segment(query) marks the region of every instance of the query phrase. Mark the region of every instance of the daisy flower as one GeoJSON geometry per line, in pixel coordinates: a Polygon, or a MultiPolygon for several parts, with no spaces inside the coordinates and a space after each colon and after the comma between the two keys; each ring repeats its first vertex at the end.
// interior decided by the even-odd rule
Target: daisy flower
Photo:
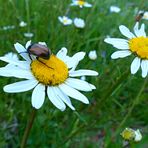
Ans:
{"type": "Polygon", "coordinates": [[[125,128],[121,134],[121,135],[124,139],[129,141],[134,140],[132,141],[138,142],[142,140],[142,135],[139,129],[135,130],[130,128],[125,128]]]}
{"type": "Polygon", "coordinates": [[[19,24],[20,27],[24,27],[27,26],[27,23],[23,21],[22,20],[19,24]]]}
{"type": "Polygon", "coordinates": [[[26,32],[25,34],[24,32],[24,36],[28,38],[32,38],[34,35],[34,34],[30,32],[26,32]]]}
{"type": "Polygon", "coordinates": [[[61,16],[63,17],[59,16],[58,18],[61,23],[66,26],[69,25],[73,24],[72,23],[72,20],[66,16],[61,16]]]}
{"type": "Polygon", "coordinates": [[[71,6],[79,6],[80,8],[87,7],[92,7],[92,5],[88,3],[83,0],[72,0],[71,6]]]}
{"type": "Polygon", "coordinates": [[[118,13],[122,10],[118,7],[116,6],[110,6],[110,12],[118,13]]]}
{"type": "MultiPolygon", "coordinates": [[[[62,48],[56,55],[52,54],[48,60],[40,58],[37,59],[36,57],[31,55],[33,60],[31,60],[27,52],[27,48],[31,45],[31,41],[28,41],[25,47],[18,43],[14,44],[14,46],[17,51],[24,60],[17,59],[15,55],[8,54],[0,58],[0,60],[4,61],[8,63],[5,67],[0,67],[0,75],[7,77],[14,77],[23,79],[27,79],[4,86],[4,91],[10,93],[16,93],[25,92],[33,89],[31,101],[33,108],[39,109],[43,105],[46,94],[52,103],[52,104],[62,111],[66,110],[66,105],[70,107],[73,110],[75,110],[74,106],[73,106],[69,97],[73,98],[82,102],[86,104],[90,104],[89,103],[88,99],[81,93],[78,91],[92,91],[95,87],[95,86],[87,82],[74,77],[89,76],[97,76],[98,74],[96,71],[83,69],[76,70],[78,63],[84,58],[85,54],[84,52],[78,52],[70,58],[67,54],[67,48],[62,48]]],[[[46,45],[42,42],[39,42],[39,44],[46,45]]]]}
{"type": "Polygon", "coordinates": [[[79,18],[75,18],[74,21],[74,25],[78,28],[84,28],[85,26],[85,21],[83,19],[79,18]]]}
{"type": "Polygon", "coordinates": [[[143,15],[143,19],[148,20],[148,11],[145,11],[143,15]]]}
{"type": "Polygon", "coordinates": [[[115,38],[107,38],[104,40],[105,42],[110,44],[114,47],[120,50],[115,52],[111,55],[112,60],[113,59],[123,58],[133,54],[135,57],[131,64],[131,73],[134,74],[137,72],[140,67],[141,67],[142,71],[142,77],[146,77],[148,73],[148,37],[146,37],[145,29],[145,25],[143,23],[139,29],[139,23],[137,22],[134,27],[134,33],[130,32],[130,31],[127,27],[123,25],[119,26],[119,29],[122,34],[123,35],[129,39],[115,38]]]}
{"type": "Polygon", "coordinates": [[[97,54],[96,50],[93,50],[89,52],[88,57],[92,60],[96,60],[97,58],[97,54]]]}

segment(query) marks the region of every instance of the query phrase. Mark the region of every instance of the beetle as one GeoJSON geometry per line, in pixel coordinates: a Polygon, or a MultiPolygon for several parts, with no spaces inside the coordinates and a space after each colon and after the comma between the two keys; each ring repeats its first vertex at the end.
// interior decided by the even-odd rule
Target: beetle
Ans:
{"type": "Polygon", "coordinates": [[[50,67],[40,60],[39,58],[44,58],[42,59],[48,60],[49,59],[51,54],[51,50],[44,45],[38,44],[39,43],[34,43],[30,45],[27,49],[27,53],[28,53],[31,60],[32,60],[31,55],[31,54],[36,56],[36,59],[42,63],[43,64],[47,66],[48,68],[52,69],[54,68],[50,67]]]}
{"type": "Polygon", "coordinates": [[[44,45],[38,44],[39,43],[34,43],[30,45],[27,49],[27,51],[30,57],[31,58],[30,54],[31,56],[31,54],[37,56],[38,59],[39,57],[47,60],[48,59],[49,59],[51,54],[51,50],[44,45]]]}

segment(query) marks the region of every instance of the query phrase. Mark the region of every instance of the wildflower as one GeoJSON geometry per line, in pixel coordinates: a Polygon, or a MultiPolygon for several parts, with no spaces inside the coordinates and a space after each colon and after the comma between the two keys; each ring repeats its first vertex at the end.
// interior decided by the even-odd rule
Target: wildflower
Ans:
{"type": "Polygon", "coordinates": [[[139,130],[139,129],[135,131],[135,137],[134,141],[137,142],[141,141],[142,137],[142,135],[139,130]]]}
{"type": "Polygon", "coordinates": [[[139,130],[140,129],[134,130],[130,128],[125,128],[123,132],[122,131],[121,135],[125,140],[129,140],[129,141],[133,140],[133,141],[137,142],[141,141],[142,137],[142,135],[139,130]]]}
{"type": "Polygon", "coordinates": [[[112,60],[113,59],[123,58],[128,56],[132,54],[136,55],[131,65],[131,73],[134,74],[137,72],[141,65],[142,73],[142,77],[146,77],[148,73],[148,39],[146,36],[145,30],[145,26],[146,25],[142,24],[140,30],[139,27],[139,23],[137,22],[134,27],[134,34],[125,26],[121,25],[120,27],[119,25],[119,29],[122,34],[128,38],[129,39],[115,38],[107,38],[104,40],[105,42],[113,45],[114,47],[119,49],[119,51],[114,52],[111,56],[112,60]]]}
{"type": "Polygon", "coordinates": [[[33,33],[29,32],[25,33],[24,32],[24,36],[28,38],[31,38],[35,35],[33,33]]]}
{"type": "Polygon", "coordinates": [[[27,23],[23,21],[22,20],[19,24],[20,27],[24,27],[27,26],[27,23]]]}
{"type": "Polygon", "coordinates": [[[135,131],[133,129],[129,128],[125,128],[123,132],[122,131],[121,136],[126,140],[133,140],[135,137],[135,131]]]}
{"type": "Polygon", "coordinates": [[[92,91],[96,87],[88,82],[73,77],[88,76],[97,76],[98,74],[96,71],[83,69],[75,70],[79,62],[84,58],[85,54],[84,52],[78,52],[70,58],[67,54],[67,48],[62,48],[56,55],[52,54],[48,60],[43,59],[39,57],[37,58],[31,55],[29,56],[27,52],[27,48],[31,45],[31,41],[28,41],[25,47],[18,43],[14,44],[15,48],[20,55],[24,60],[17,60],[8,55],[6,56],[0,57],[0,60],[4,61],[8,63],[5,67],[0,68],[0,75],[7,77],[13,77],[26,79],[19,82],[15,82],[15,83],[4,86],[4,91],[10,93],[18,93],[28,91],[33,89],[31,102],[34,108],[38,109],[43,105],[45,98],[46,93],[49,99],[56,107],[62,111],[66,109],[67,104],[72,110],[76,110],[73,106],[69,97],[73,98],[87,104],[89,103],[88,99],[81,93],[78,91],[92,91]],[[30,56],[32,57],[30,60],[30,56]]]}
{"type": "Polygon", "coordinates": [[[92,60],[96,60],[97,59],[97,55],[96,50],[93,50],[89,52],[88,57],[92,60]]]}
{"type": "Polygon", "coordinates": [[[85,23],[83,19],[79,18],[75,18],[74,21],[74,25],[78,28],[84,28],[85,27],[85,23]]]}
{"type": "Polygon", "coordinates": [[[86,80],[86,76],[81,76],[80,79],[84,81],[86,80]]]}
{"type": "Polygon", "coordinates": [[[148,11],[145,11],[143,15],[143,19],[148,20],[148,11]]]}
{"type": "Polygon", "coordinates": [[[9,25],[7,26],[3,26],[2,30],[11,30],[15,28],[15,26],[13,25],[9,25]]]}
{"type": "Polygon", "coordinates": [[[88,3],[83,0],[72,0],[72,2],[71,6],[79,6],[80,8],[87,7],[92,7],[92,5],[88,3]]]}
{"type": "Polygon", "coordinates": [[[69,25],[73,24],[72,23],[72,20],[66,16],[61,16],[63,17],[59,16],[58,18],[61,23],[66,26],[69,25]]]}
{"type": "Polygon", "coordinates": [[[110,6],[110,12],[118,13],[122,10],[118,7],[116,6],[110,6]]]}

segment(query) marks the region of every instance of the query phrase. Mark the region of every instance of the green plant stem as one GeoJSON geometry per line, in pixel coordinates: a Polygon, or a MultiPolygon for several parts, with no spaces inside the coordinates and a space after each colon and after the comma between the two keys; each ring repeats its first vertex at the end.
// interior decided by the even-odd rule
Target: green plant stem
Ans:
{"type": "Polygon", "coordinates": [[[34,108],[33,107],[30,118],[26,127],[23,137],[21,144],[22,145],[19,147],[24,148],[26,147],[27,140],[29,136],[30,131],[32,127],[35,117],[36,113],[37,110],[34,108]]]}
{"type": "Polygon", "coordinates": [[[106,101],[107,100],[108,100],[110,96],[112,96],[118,87],[119,85],[123,83],[126,78],[127,80],[128,75],[129,77],[130,72],[128,69],[125,73],[124,72],[122,76],[121,74],[121,77],[117,80],[115,84],[111,86],[109,85],[107,89],[107,91],[104,96],[103,96],[101,100],[104,100],[100,102],[99,105],[100,107],[104,105],[106,101]]]}
{"type": "Polygon", "coordinates": [[[25,0],[26,6],[27,19],[27,22],[28,26],[27,24],[28,28],[28,32],[30,32],[30,15],[29,4],[29,0],[25,0]]]}
{"type": "Polygon", "coordinates": [[[133,103],[129,109],[128,113],[126,115],[120,124],[118,128],[119,129],[124,125],[127,119],[131,114],[135,106],[139,103],[140,99],[140,97],[144,89],[148,79],[145,79],[145,80],[139,92],[136,97],[136,98],[133,102],[133,103]]]}

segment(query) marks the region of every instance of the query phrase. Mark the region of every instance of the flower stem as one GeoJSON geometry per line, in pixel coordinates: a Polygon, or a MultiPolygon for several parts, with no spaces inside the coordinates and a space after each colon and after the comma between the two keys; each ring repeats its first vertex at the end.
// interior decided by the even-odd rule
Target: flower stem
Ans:
{"type": "Polygon", "coordinates": [[[26,127],[23,137],[21,144],[22,145],[19,147],[24,148],[26,147],[27,140],[29,136],[30,131],[32,127],[35,117],[36,113],[37,110],[34,108],[33,107],[30,118],[26,127]]]}

